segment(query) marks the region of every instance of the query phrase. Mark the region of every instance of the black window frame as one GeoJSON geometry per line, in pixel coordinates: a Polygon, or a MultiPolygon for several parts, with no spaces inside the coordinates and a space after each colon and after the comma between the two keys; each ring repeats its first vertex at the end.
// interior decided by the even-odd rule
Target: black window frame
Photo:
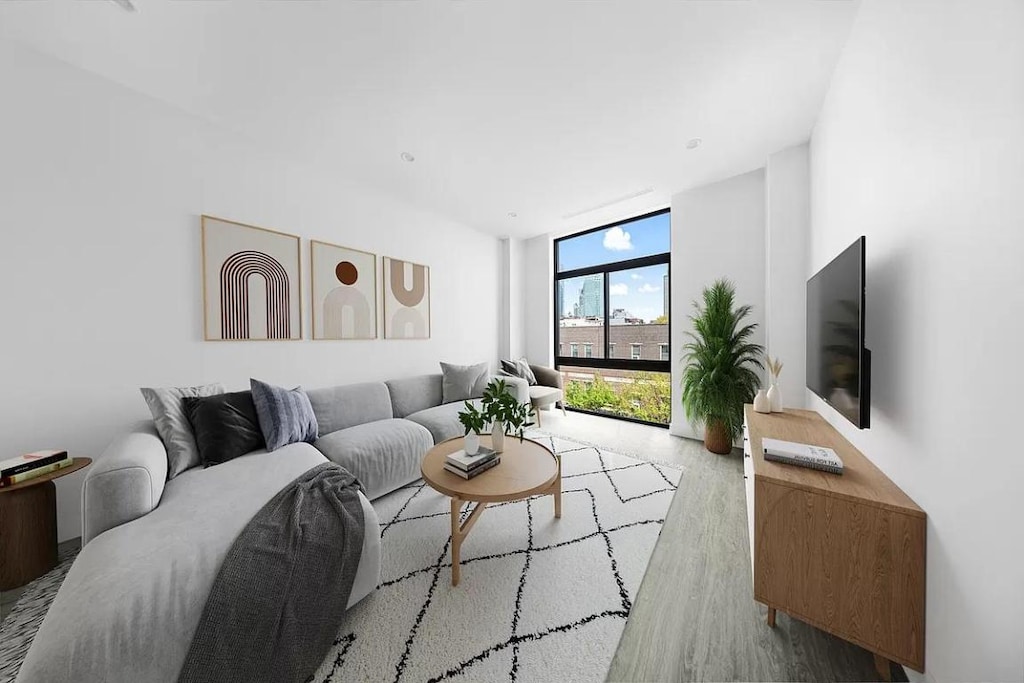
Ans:
{"type": "MultiPolygon", "coordinates": [[[[552,289],[554,322],[553,353],[556,369],[560,369],[563,365],[571,367],[671,373],[671,361],[618,358],[610,358],[610,315],[609,277],[612,273],[659,265],[666,265],[671,285],[671,247],[668,252],[559,272],[559,250],[561,242],[589,234],[627,225],[657,216],[670,213],[670,206],[659,210],[556,238],[553,245],[554,276],[552,289]],[[603,358],[586,358],[560,355],[560,316],[559,281],[595,274],[603,275],[603,293],[604,311],[603,358]]],[[[606,413],[594,413],[602,416],[665,427],[669,426],[623,416],[610,415],[606,413]]],[[[669,323],[667,344],[671,350],[671,327],[669,323]]],[[[671,309],[671,290],[668,294],[669,311],[671,309]]],[[[568,407],[579,412],[593,412],[568,407]]]]}

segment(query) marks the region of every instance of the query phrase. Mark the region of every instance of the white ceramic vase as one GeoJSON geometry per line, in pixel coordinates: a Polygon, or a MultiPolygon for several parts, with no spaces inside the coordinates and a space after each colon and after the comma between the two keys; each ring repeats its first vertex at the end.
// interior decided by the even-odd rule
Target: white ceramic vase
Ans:
{"type": "Polygon", "coordinates": [[[768,395],[764,389],[759,389],[753,401],[754,410],[759,413],[768,413],[772,412],[772,407],[768,395]]]}
{"type": "Polygon", "coordinates": [[[492,426],[492,448],[497,453],[503,453],[504,437],[505,436],[504,429],[504,424],[502,420],[495,420],[492,426]]]}
{"type": "Polygon", "coordinates": [[[464,436],[464,450],[467,455],[474,455],[478,452],[480,444],[480,435],[470,430],[470,432],[464,436]]]}
{"type": "Polygon", "coordinates": [[[773,382],[767,393],[767,397],[770,403],[770,408],[771,412],[783,412],[782,395],[777,382],[773,382]]]}

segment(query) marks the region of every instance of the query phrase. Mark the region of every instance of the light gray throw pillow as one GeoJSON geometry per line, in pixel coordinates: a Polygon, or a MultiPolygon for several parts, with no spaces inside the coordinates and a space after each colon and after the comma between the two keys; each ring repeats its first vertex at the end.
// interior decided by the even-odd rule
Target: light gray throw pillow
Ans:
{"type": "Polygon", "coordinates": [[[441,362],[442,378],[442,402],[447,403],[475,398],[482,396],[487,384],[488,374],[488,363],[481,363],[467,366],[457,365],[441,362]]]}
{"type": "Polygon", "coordinates": [[[168,462],[167,479],[171,479],[190,468],[202,464],[191,424],[184,410],[183,397],[206,397],[225,393],[225,388],[220,382],[201,386],[169,388],[141,388],[140,390],[152,414],[156,429],[167,451],[168,462]]]}

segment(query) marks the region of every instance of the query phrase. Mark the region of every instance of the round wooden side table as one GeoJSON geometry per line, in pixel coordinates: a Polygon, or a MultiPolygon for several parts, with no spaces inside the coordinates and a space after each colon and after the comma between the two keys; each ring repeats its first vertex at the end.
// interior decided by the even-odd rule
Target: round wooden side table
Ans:
{"type": "Polygon", "coordinates": [[[84,468],[93,462],[90,458],[74,458],[71,465],[33,479],[0,489],[0,590],[10,590],[24,585],[54,568],[57,564],[56,488],[53,480],[84,468]]]}

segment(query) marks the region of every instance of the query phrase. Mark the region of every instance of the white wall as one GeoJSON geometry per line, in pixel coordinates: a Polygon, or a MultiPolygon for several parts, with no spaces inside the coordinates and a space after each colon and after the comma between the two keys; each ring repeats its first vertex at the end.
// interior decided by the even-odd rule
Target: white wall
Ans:
{"type": "MultiPolygon", "coordinates": [[[[0,359],[0,432],[8,455],[46,447],[66,448],[76,455],[98,455],[117,432],[149,415],[137,387],[223,381],[232,389],[246,388],[250,376],[285,385],[321,386],[438,371],[438,361],[495,363],[497,353],[500,252],[498,240],[346,181],[321,176],[264,153],[253,144],[166,105],[17,45],[0,43],[0,128],[4,140],[0,170],[0,224],[5,242],[0,252],[0,312],[4,321],[0,359]],[[308,238],[316,238],[431,265],[432,340],[423,341],[203,342],[199,224],[202,212],[302,235],[302,259],[308,260],[308,238]]],[[[60,539],[78,537],[80,473],[58,480],[60,539]]],[[[305,331],[309,337],[309,303],[304,301],[305,331]]]]}
{"type": "Polygon", "coordinates": [[[554,363],[553,354],[553,321],[554,317],[553,302],[553,241],[551,235],[546,234],[527,240],[524,245],[524,284],[523,291],[525,351],[527,358],[533,363],[552,367],[554,363]]]}
{"type": "Polygon", "coordinates": [[[766,354],[783,361],[784,367],[779,382],[784,406],[798,408],[805,407],[806,367],[806,275],[808,263],[809,214],[808,144],[803,144],[782,150],[768,157],[765,172],[765,257],[766,261],[765,310],[766,354]]]}
{"type": "Polygon", "coordinates": [[[679,361],[682,346],[686,341],[685,332],[693,330],[689,318],[693,310],[692,302],[702,299],[703,288],[722,276],[730,279],[736,285],[737,303],[753,305],[750,321],[760,324],[752,341],[764,344],[765,298],[765,176],[763,168],[730,179],[675,194],[671,203],[671,337],[675,351],[672,370],[673,401],[670,432],[676,435],[703,439],[703,430],[694,431],[687,421],[679,397],[682,365],[679,361]]]}
{"type": "Polygon", "coordinates": [[[935,681],[1022,681],[1024,675],[1024,463],[1019,447],[1022,386],[1018,344],[1024,333],[1024,5],[1016,1],[865,0],[836,72],[811,141],[811,271],[819,268],[862,233],[867,236],[867,343],[873,354],[871,430],[858,432],[817,398],[811,403],[928,512],[926,674],[935,681]]]}

